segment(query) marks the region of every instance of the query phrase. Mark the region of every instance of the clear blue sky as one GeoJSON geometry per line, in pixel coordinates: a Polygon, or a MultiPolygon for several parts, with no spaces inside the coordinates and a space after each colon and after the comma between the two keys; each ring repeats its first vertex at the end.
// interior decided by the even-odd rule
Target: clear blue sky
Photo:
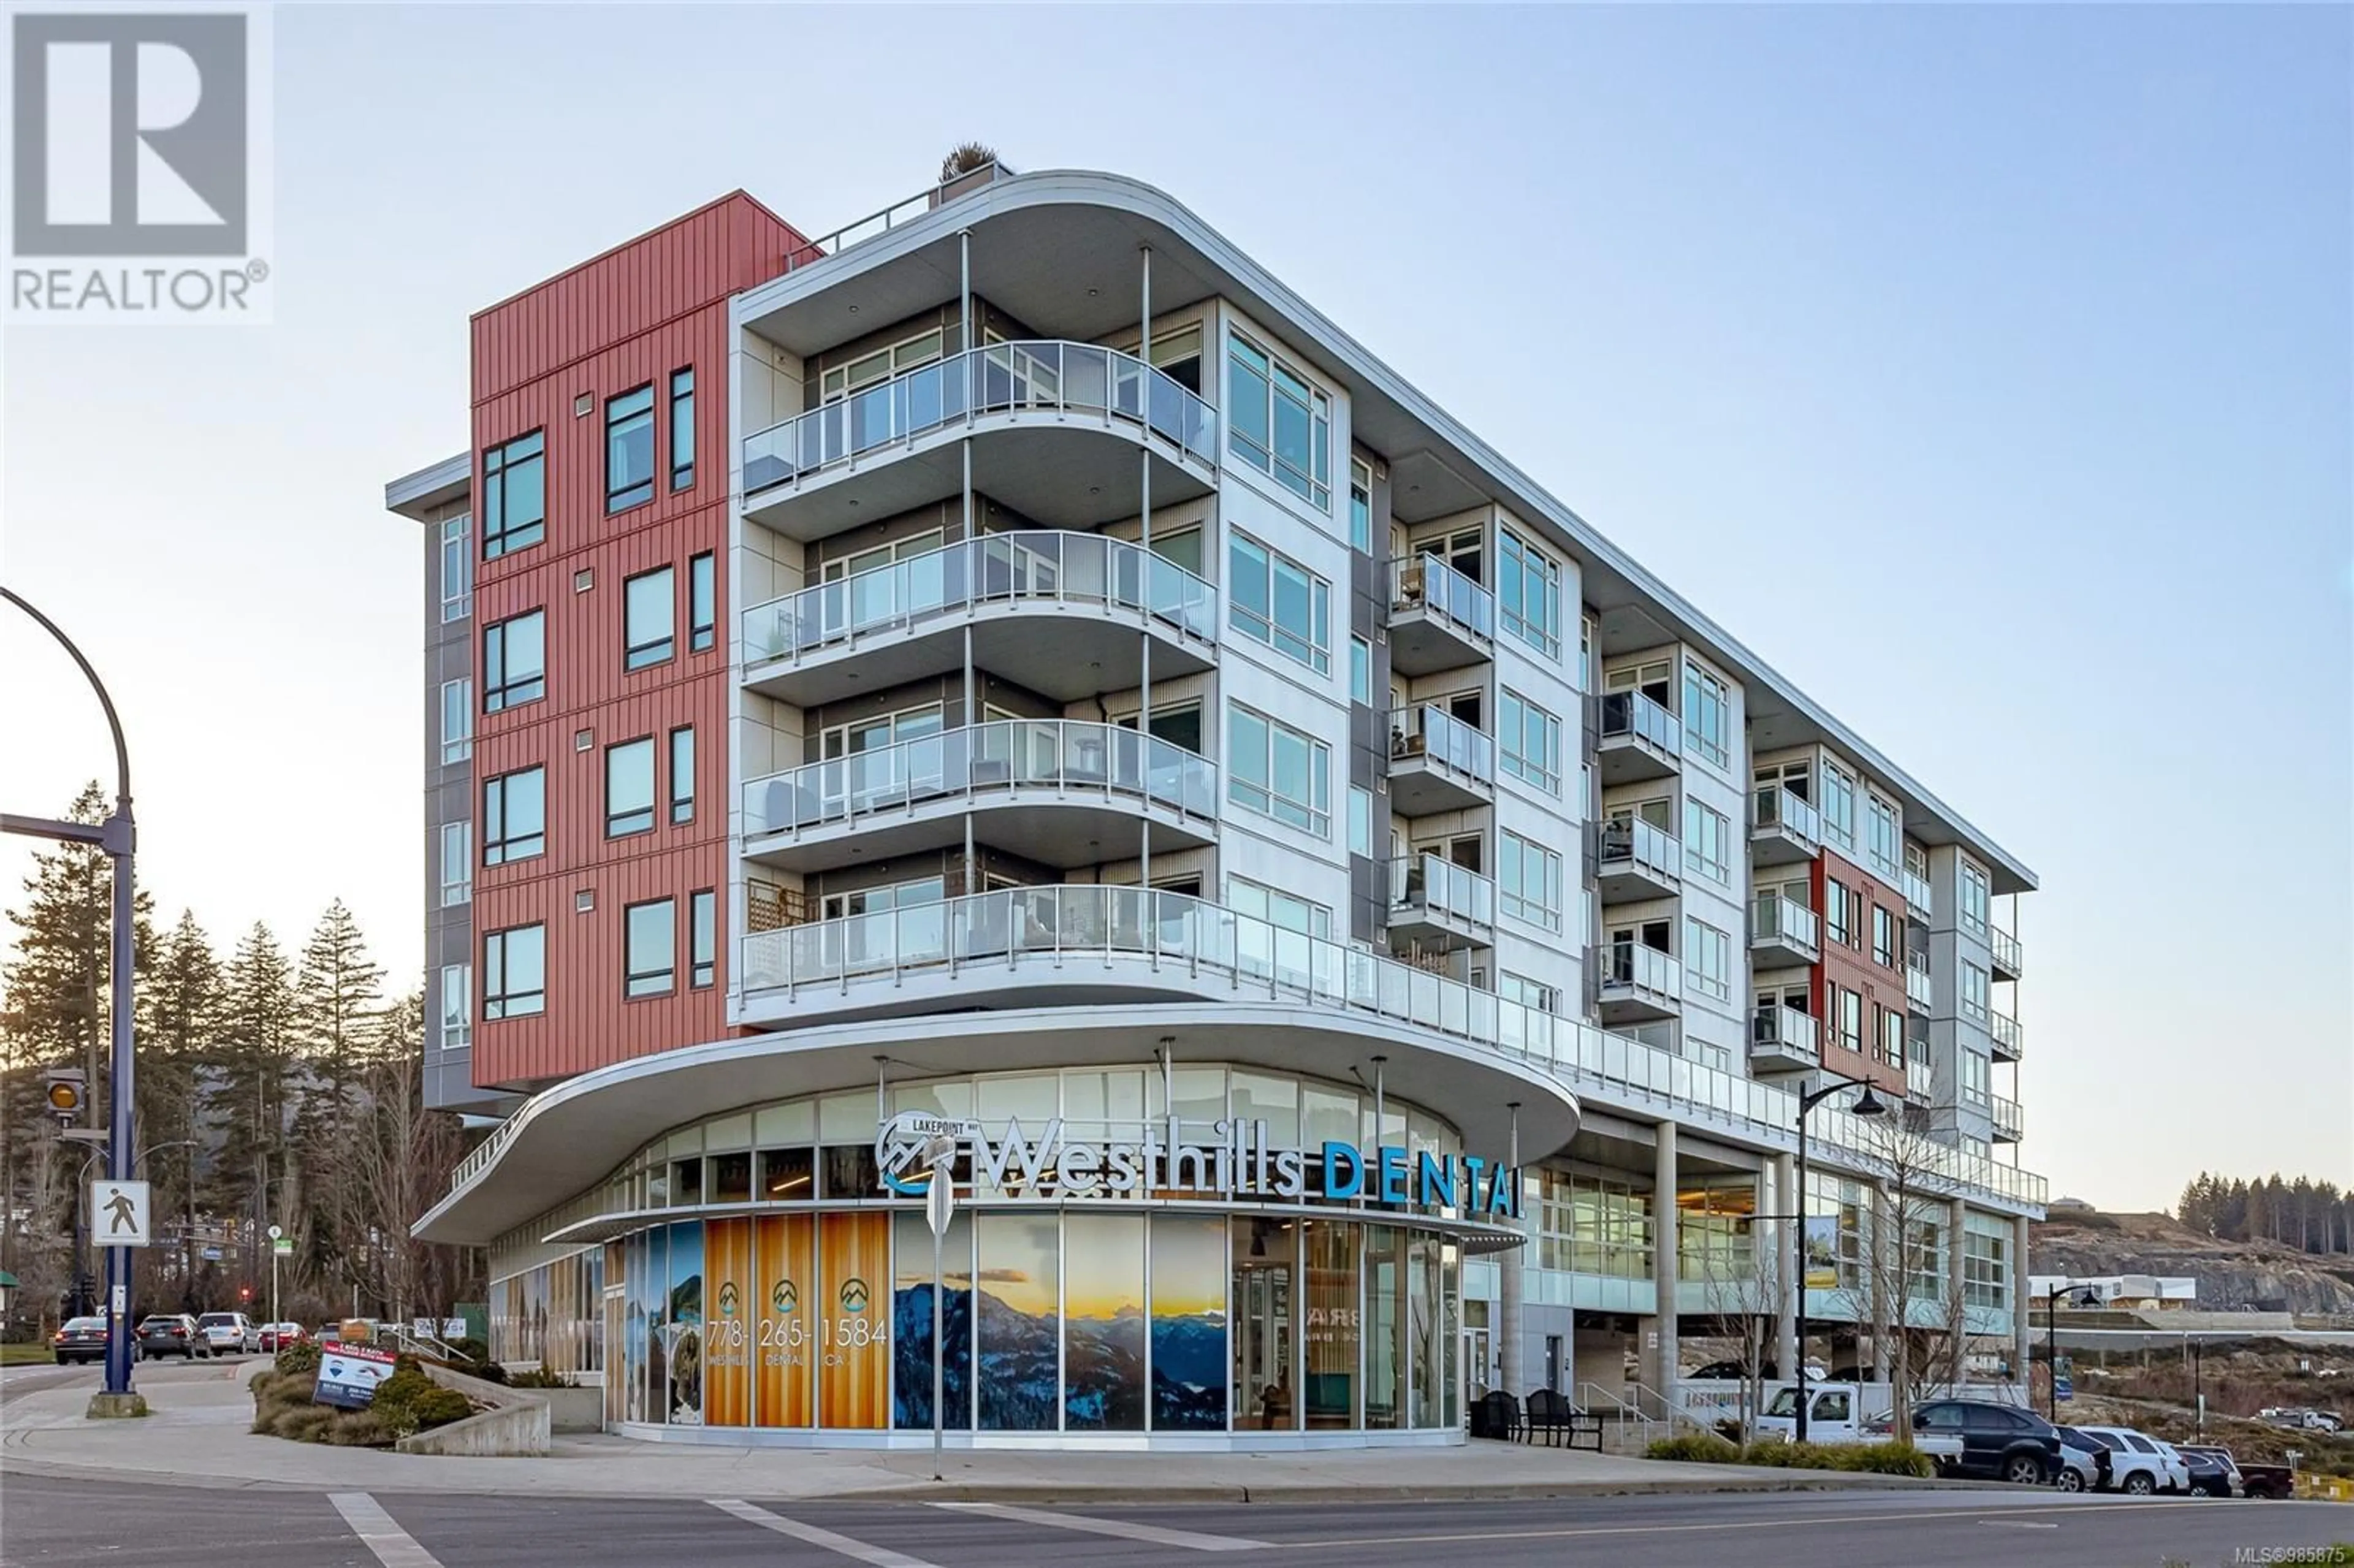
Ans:
{"type": "MultiPolygon", "coordinates": [[[[420,957],[419,541],[380,509],[381,482],[463,446],[467,313],[738,185],[810,230],[829,228],[918,188],[950,142],[988,139],[1018,166],[1115,168],[1161,185],[1225,231],[2043,874],[2025,907],[2028,1163],[2065,1191],[2114,1205],[2168,1203],[2197,1167],[2354,1177],[2349,731],[2354,35],[2345,8],[2039,7],[849,11],[296,7],[277,11],[277,325],[259,332],[9,332],[0,570],[80,633],[117,689],[134,736],[148,879],[170,916],[193,904],[221,938],[262,916],[292,941],[340,893],[398,970],[420,957]]],[[[105,755],[69,670],[15,625],[0,627],[0,802],[51,810],[105,755]]]]}

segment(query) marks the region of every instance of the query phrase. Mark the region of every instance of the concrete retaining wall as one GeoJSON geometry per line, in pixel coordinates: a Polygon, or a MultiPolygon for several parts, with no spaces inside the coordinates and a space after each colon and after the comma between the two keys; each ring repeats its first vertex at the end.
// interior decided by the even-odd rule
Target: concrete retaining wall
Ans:
{"type": "Polygon", "coordinates": [[[603,1390],[595,1386],[525,1391],[548,1402],[552,1431],[558,1434],[599,1432],[602,1430],[603,1390]]]}
{"type": "Polygon", "coordinates": [[[420,1432],[398,1441],[397,1450],[407,1453],[479,1457],[546,1456],[551,1450],[551,1405],[543,1392],[516,1390],[426,1363],[423,1369],[435,1383],[492,1407],[461,1421],[420,1432]]]}

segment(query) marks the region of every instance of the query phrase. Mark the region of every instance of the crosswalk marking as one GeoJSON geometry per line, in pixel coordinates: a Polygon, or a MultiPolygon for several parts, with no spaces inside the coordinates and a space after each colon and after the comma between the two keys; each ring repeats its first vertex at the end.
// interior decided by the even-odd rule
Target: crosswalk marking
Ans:
{"type": "Polygon", "coordinates": [[[710,1506],[743,1520],[880,1568],[935,1568],[932,1564],[885,1548],[872,1545],[822,1528],[783,1517],[738,1499],[706,1499],[710,1506]]]}
{"type": "Polygon", "coordinates": [[[1154,1525],[990,1503],[941,1503],[935,1506],[980,1513],[1043,1526],[1108,1535],[1161,1545],[1206,1552],[1228,1552],[1266,1549],[1269,1543],[1257,1540],[1172,1529],[1154,1525]]]}
{"type": "Polygon", "coordinates": [[[350,1528],[385,1568],[442,1568],[440,1561],[400,1528],[369,1493],[329,1493],[329,1500],[350,1528]]]}

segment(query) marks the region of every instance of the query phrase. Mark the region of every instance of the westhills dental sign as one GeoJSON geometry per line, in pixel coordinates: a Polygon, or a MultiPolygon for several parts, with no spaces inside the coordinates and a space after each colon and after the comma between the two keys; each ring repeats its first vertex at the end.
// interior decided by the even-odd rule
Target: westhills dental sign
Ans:
{"type": "Polygon", "coordinates": [[[1178,1118],[1147,1125],[1140,1139],[1103,1142],[1072,1137],[1060,1118],[1034,1132],[1013,1118],[994,1134],[977,1122],[908,1112],[881,1126],[875,1151],[884,1187],[897,1194],[920,1197],[927,1190],[927,1147],[938,1137],[953,1139],[967,1157],[972,1183],[1008,1197],[1050,1201],[1177,1196],[1289,1202],[1361,1202],[1396,1208],[1454,1209],[1473,1216],[1520,1217],[1518,1172],[1503,1161],[1327,1141],[1316,1150],[1273,1147],[1266,1120],[1227,1119],[1209,1124],[1210,1140],[1184,1137],[1178,1118]]]}

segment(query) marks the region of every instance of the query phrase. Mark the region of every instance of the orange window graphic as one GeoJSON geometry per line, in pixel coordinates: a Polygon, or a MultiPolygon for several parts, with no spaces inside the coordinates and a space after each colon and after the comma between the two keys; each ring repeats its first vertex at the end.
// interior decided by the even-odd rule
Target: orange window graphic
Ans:
{"type": "Polygon", "coordinates": [[[822,1215],[819,1235],[821,1299],[816,1305],[819,1370],[819,1425],[834,1429],[884,1429],[888,1424],[890,1269],[888,1213],[822,1215]]]}
{"type": "Polygon", "coordinates": [[[815,1290],[812,1248],[815,1222],[811,1215],[767,1216],[757,1220],[757,1266],[753,1277],[752,1304],[758,1315],[753,1347],[758,1359],[756,1423],[763,1427],[806,1427],[811,1425],[812,1375],[816,1362],[815,1290]]]}

